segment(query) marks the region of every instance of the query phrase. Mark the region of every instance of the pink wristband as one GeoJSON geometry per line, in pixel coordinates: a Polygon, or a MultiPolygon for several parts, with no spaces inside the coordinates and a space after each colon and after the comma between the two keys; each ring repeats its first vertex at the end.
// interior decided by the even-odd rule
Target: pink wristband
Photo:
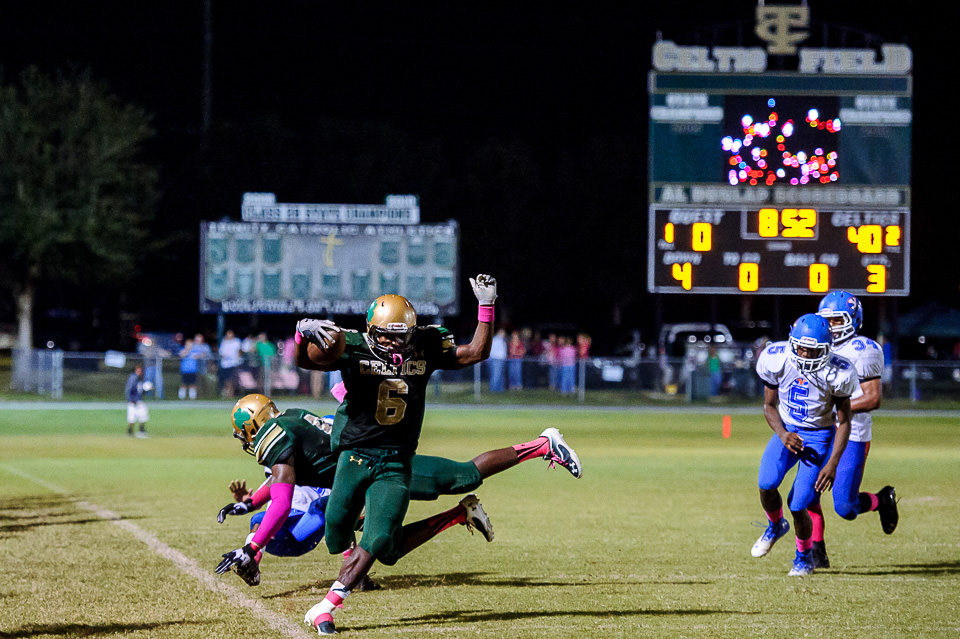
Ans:
{"type": "Polygon", "coordinates": [[[338,403],[342,403],[347,393],[344,383],[341,381],[336,384],[330,391],[333,396],[337,399],[338,403]]]}
{"type": "Polygon", "coordinates": [[[478,307],[478,321],[483,322],[487,322],[492,323],[494,320],[494,305],[486,306],[482,305],[478,307]]]}

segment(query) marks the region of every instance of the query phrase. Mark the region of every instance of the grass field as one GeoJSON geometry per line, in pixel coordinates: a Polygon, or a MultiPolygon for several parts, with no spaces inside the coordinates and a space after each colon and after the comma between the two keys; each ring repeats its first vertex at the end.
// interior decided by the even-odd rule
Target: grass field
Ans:
{"type": "MultiPolygon", "coordinates": [[[[721,437],[721,414],[674,411],[535,410],[429,410],[420,451],[466,460],[480,451],[532,439],[547,425],[557,425],[580,455],[585,471],[580,481],[535,459],[490,479],[477,491],[496,528],[493,544],[456,526],[392,567],[374,566],[374,576],[385,589],[353,594],[336,620],[346,636],[549,637],[939,637],[960,635],[960,421],[955,417],[921,417],[879,414],[863,488],[873,490],[892,483],[900,494],[901,525],[891,537],[882,533],[875,512],[849,523],[828,512],[827,539],[833,567],[806,578],[786,577],[794,552],[791,534],[764,559],[753,559],[748,551],[761,530],[750,523],[763,519],[756,492],[756,468],[769,432],[758,411],[734,413],[730,439],[721,437]]],[[[148,441],[126,438],[122,404],[114,410],[5,410],[0,419],[0,603],[0,638],[21,637],[309,637],[302,614],[324,595],[340,563],[321,547],[303,559],[265,557],[262,585],[250,589],[233,575],[212,575],[221,554],[242,544],[247,520],[237,516],[218,526],[214,515],[230,499],[225,485],[235,477],[259,484],[260,470],[229,435],[228,407],[153,410],[148,441]]],[[[457,496],[411,506],[410,518],[420,518],[456,504],[457,496]]]]}

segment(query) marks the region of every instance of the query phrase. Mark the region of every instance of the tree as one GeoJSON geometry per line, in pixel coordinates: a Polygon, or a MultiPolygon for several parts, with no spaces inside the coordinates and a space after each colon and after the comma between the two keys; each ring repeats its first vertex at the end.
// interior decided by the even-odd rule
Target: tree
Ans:
{"type": "Polygon", "coordinates": [[[20,75],[19,82],[7,84],[0,76],[0,273],[0,283],[15,299],[18,329],[18,348],[23,352],[32,348],[34,296],[41,284],[62,281],[81,287],[114,286],[132,278],[147,239],[147,224],[152,217],[156,198],[157,171],[140,159],[143,144],[153,136],[150,116],[138,107],[125,104],[85,72],[49,77],[31,66],[20,75]]]}

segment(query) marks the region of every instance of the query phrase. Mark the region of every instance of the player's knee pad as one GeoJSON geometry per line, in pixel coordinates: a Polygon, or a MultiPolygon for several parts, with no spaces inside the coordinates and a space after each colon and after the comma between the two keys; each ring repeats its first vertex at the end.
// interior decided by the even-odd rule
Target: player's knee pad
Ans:
{"type": "Polygon", "coordinates": [[[360,545],[378,561],[385,565],[392,566],[400,559],[400,546],[392,535],[384,534],[379,534],[368,540],[365,533],[360,545]]]}
{"type": "Polygon", "coordinates": [[[835,506],[835,512],[841,517],[847,520],[855,520],[858,514],[858,501],[849,502],[851,501],[835,501],[834,508],[835,506]]]}

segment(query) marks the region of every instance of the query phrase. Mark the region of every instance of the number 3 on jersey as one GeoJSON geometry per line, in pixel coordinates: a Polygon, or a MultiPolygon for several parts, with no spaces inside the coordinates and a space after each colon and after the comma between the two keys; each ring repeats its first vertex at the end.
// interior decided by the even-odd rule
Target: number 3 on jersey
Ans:
{"type": "Polygon", "coordinates": [[[386,426],[396,424],[403,419],[407,404],[399,395],[405,395],[408,391],[408,384],[401,379],[389,378],[380,383],[378,391],[377,408],[375,416],[378,423],[386,426]]]}

